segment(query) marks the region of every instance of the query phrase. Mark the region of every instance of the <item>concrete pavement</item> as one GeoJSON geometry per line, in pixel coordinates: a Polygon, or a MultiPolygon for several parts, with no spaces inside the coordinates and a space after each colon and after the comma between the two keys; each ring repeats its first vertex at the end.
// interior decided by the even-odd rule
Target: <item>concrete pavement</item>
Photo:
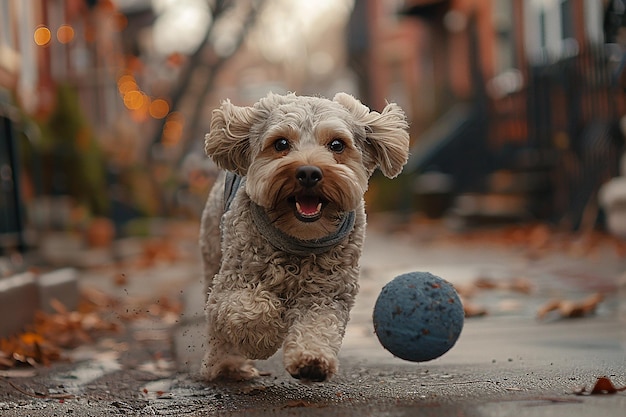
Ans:
{"type": "MultiPolygon", "coordinates": [[[[626,295],[618,293],[618,279],[626,270],[626,262],[608,247],[582,257],[558,250],[547,251],[541,258],[528,258],[526,248],[496,245],[478,240],[440,239],[435,227],[430,234],[387,233],[388,224],[372,220],[363,252],[361,288],[340,356],[340,374],[328,383],[305,385],[291,378],[282,368],[280,354],[256,364],[270,375],[249,383],[204,383],[195,376],[202,353],[202,291],[196,278],[200,272],[196,262],[155,269],[153,278],[141,277],[142,283],[129,282],[124,293],[155,291],[181,292],[186,305],[179,324],[173,327],[157,322],[136,322],[124,337],[104,340],[75,352],[76,363],[59,364],[26,377],[3,378],[0,385],[0,411],[6,416],[49,415],[102,415],[355,416],[583,416],[588,415],[623,416],[626,409],[626,392],[610,395],[575,395],[583,386],[590,390],[598,377],[607,376],[617,386],[626,386],[626,295]],[[478,291],[472,301],[485,306],[489,313],[486,317],[467,319],[458,343],[442,357],[427,363],[411,363],[395,358],[381,347],[372,331],[371,312],[380,288],[397,274],[416,270],[430,271],[460,287],[470,286],[478,276],[505,283],[523,277],[533,290],[528,294],[500,289],[478,291]],[[608,293],[594,316],[578,319],[535,319],[538,308],[552,298],[580,299],[597,290],[608,293]],[[42,392],[41,399],[22,393],[42,392]],[[69,393],[72,398],[58,398],[69,393]]],[[[94,276],[86,282],[96,283],[94,276]]]]}

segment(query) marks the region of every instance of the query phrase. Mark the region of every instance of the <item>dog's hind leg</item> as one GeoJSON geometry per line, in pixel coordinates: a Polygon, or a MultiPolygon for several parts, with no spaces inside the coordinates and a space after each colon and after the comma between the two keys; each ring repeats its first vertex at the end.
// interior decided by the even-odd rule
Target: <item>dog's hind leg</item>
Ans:
{"type": "Polygon", "coordinates": [[[224,211],[224,174],[222,173],[217,178],[211,190],[202,214],[199,241],[203,271],[203,275],[205,302],[212,287],[213,278],[219,270],[221,259],[221,235],[220,224],[222,215],[224,211]]]}

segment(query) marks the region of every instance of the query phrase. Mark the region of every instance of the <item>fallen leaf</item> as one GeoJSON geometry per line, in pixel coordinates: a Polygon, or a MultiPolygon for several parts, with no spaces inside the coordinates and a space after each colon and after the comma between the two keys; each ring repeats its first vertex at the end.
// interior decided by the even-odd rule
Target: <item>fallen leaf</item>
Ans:
{"type": "Polygon", "coordinates": [[[582,387],[582,388],[573,392],[577,395],[606,395],[615,394],[619,392],[626,391],[626,386],[618,388],[615,387],[611,380],[607,377],[598,377],[596,382],[594,386],[591,391],[587,391],[586,387],[582,387]]]}
{"type": "Polygon", "coordinates": [[[39,334],[31,332],[27,332],[20,335],[20,338],[23,343],[28,344],[41,343],[43,340],[42,336],[39,334]]]}
{"type": "Polygon", "coordinates": [[[508,289],[515,292],[526,294],[530,294],[533,289],[531,282],[527,278],[519,277],[521,278],[516,278],[508,282],[508,289]]]}
{"type": "Polygon", "coordinates": [[[532,284],[527,278],[516,278],[508,280],[497,280],[485,277],[478,277],[473,284],[475,288],[486,290],[503,290],[528,294],[532,291],[532,284]]]}
{"type": "Polygon", "coordinates": [[[14,366],[14,360],[6,356],[6,352],[2,351],[0,351],[0,368],[10,368],[14,366]]]}
{"type": "Polygon", "coordinates": [[[495,289],[498,287],[498,283],[494,280],[490,278],[482,277],[480,277],[475,280],[473,284],[476,288],[483,289],[495,289]]]}
{"type": "Polygon", "coordinates": [[[560,299],[548,301],[547,303],[538,310],[537,317],[540,320],[545,318],[550,312],[557,312],[561,318],[577,318],[586,316],[594,312],[599,304],[604,298],[604,294],[597,293],[588,297],[581,301],[576,301],[560,299]]]}
{"type": "Polygon", "coordinates": [[[143,268],[147,268],[162,263],[173,263],[181,257],[178,251],[172,241],[166,238],[153,238],[143,243],[143,252],[141,257],[135,261],[136,266],[143,268]]]}
{"type": "Polygon", "coordinates": [[[466,299],[462,298],[462,303],[464,311],[465,318],[479,317],[486,316],[488,312],[485,307],[479,305],[475,303],[471,302],[466,299]]]}
{"type": "Polygon", "coordinates": [[[63,314],[67,313],[68,311],[65,305],[59,300],[55,298],[53,298],[50,302],[50,306],[52,307],[54,311],[58,313],[63,314]]]}
{"type": "Polygon", "coordinates": [[[618,388],[615,387],[610,379],[606,377],[599,377],[590,394],[614,394],[620,391],[626,391],[626,387],[618,388]]]}
{"type": "MultiPolygon", "coordinates": [[[[157,321],[165,328],[178,322],[182,308],[181,302],[175,297],[164,296],[158,299],[148,298],[115,297],[102,291],[91,288],[81,288],[81,297],[76,311],[70,311],[56,298],[49,303],[54,313],[37,312],[34,321],[23,333],[0,339],[0,370],[10,369],[25,364],[33,367],[46,366],[52,362],[64,359],[64,350],[73,348],[85,344],[93,343],[98,337],[119,331],[127,321],[145,319],[157,321]]],[[[188,230],[191,237],[191,231],[197,229],[195,225],[189,228],[173,227],[170,233],[173,237],[163,237],[151,239],[144,243],[140,257],[136,262],[138,267],[146,267],[166,263],[172,263],[185,257],[176,244],[181,239],[173,238],[188,230]]],[[[127,284],[128,278],[125,270],[120,271],[121,263],[115,265],[117,274],[113,278],[113,282],[119,286],[127,284]]]]}

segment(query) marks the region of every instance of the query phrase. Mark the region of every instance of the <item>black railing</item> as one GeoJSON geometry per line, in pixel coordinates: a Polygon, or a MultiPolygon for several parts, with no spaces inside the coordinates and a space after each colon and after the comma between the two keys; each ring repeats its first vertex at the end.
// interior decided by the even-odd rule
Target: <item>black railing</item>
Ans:
{"type": "Polygon", "coordinates": [[[528,146],[554,154],[552,173],[554,194],[552,202],[553,208],[552,220],[576,229],[580,227],[586,213],[597,213],[597,191],[604,182],[618,174],[618,165],[623,143],[617,124],[618,118],[615,104],[619,91],[612,81],[612,69],[606,45],[586,45],[578,52],[555,62],[531,66],[528,71],[527,98],[527,107],[529,134],[528,146]]]}
{"type": "Polygon", "coordinates": [[[406,171],[416,176],[433,170],[449,175],[456,186],[454,192],[490,192],[486,180],[491,173],[500,170],[509,171],[517,178],[528,182],[524,189],[527,213],[537,219],[551,221],[572,229],[578,229],[586,222],[588,227],[600,217],[596,194],[602,184],[618,174],[619,159],[624,149],[624,141],[618,125],[619,116],[615,104],[622,93],[614,83],[615,74],[606,45],[585,46],[560,59],[536,63],[518,71],[524,81],[516,90],[502,97],[487,99],[488,105],[479,94],[474,102],[459,105],[433,125],[414,148],[406,171]]]}
{"type": "Polygon", "coordinates": [[[19,158],[15,130],[13,111],[8,105],[0,103],[0,255],[15,250],[23,251],[25,248],[23,210],[20,194],[19,158]]]}

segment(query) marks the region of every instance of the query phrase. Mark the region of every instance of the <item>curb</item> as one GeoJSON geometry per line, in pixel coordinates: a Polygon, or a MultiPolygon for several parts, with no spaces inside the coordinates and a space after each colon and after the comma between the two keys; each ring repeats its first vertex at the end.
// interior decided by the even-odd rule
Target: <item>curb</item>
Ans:
{"type": "Polygon", "coordinates": [[[79,299],[78,278],[78,270],[71,268],[65,268],[38,275],[31,272],[26,272],[0,279],[0,323],[0,339],[23,331],[25,327],[34,322],[36,311],[42,311],[48,313],[55,312],[50,303],[54,299],[60,301],[69,311],[77,308],[79,299]]]}

